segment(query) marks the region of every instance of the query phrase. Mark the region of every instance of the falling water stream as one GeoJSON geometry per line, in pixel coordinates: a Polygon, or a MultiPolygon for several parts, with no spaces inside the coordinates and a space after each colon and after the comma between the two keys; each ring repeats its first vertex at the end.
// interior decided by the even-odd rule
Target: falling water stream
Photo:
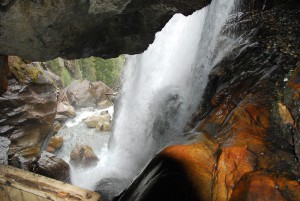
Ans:
{"type": "Polygon", "coordinates": [[[208,81],[208,75],[214,64],[228,52],[234,41],[227,35],[220,36],[220,32],[234,6],[234,0],[213,0],[210,5],[187,17],[177,14],[168,22],[161,32],[157,33],[154,42],[144,53],[139,55],[127,56],[125,69],[123,75],[123,86],[114,121],[113,131],[108,142],[102,144],[101,151],[97,153],[100,159],[99,163],[96,167],[88,169],[72,169],[71,179],[73,184],[90,189],[94,189],[98,182],[107,178],[116,178],[125,182],[116,182],[123,185],[120,189],[126,187],[138,173],[155,154],[164,147],[173,143],[178,143],[186,124],[198,105],[208,81]],[[218,45],[222,39],[223,45],[218,45]]]}

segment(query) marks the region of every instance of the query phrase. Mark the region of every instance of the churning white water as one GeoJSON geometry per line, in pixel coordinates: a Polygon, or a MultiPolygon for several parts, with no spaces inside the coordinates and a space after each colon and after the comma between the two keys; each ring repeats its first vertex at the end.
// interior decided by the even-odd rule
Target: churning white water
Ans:
{"type": "Polygon", "coordinates": [[[57,136],[63,136],[64,140],[64,144],[57,154],[61,158],[68,162],[70,161],[70,155],[73,148],[77,145],[88,145],[92,148],[96,155],[100,155],[102,151],[107,145],[109,139],[110,133],[108,132],[100,132],[95,129],[91,129],[87,127],[87,126],[83,121],[83,119],[96,115],[100,115],[102,111],[107,111],[113,118],[114,109],[112,105],[111,107],[104,109],[98,109],[91,107],[85,108],[81,108],[76,110],[76,117],[70,119],[66,122],[64,127],[59,130],[57,136]]]}
{"type": "Polygon", "coordinates": [[[73,184],[92,190],[101,179],[110,178],[117,178],[131,181],[159,149],[169,144],[182,133],[186,124],[198,105],[208,80],[208,75],[215,62],[214,58],[219,58],[230,49],[223,46],[224,51],[216,50],[218,46],[219,34],[233,8],[234,0],[214,0],[209,6],[187,17],[177,14],[171,19],[161,32],[157,33],[154,43],[141,55],[127,56],[126,66],[123,75],[124,82],[112,133],[109,144],[100,154],[100,162],[97,167],[86,170],[72,170],[71,180],[73,184]]]}

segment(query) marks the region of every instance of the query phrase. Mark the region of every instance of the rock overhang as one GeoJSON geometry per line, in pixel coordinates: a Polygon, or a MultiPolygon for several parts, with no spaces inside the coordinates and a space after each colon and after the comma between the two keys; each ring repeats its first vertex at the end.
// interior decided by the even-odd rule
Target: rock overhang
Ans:
{"type": "Polygon", "coordinates": [[[102,1],[98,0],[67,0],[53,1],[31,0],[27,1],[17,0],[8,0],[0,2],[0,54],[7,55],[16,55],[32,61],[44,61],[59,57],[70,59],[87,57],[92,56],[107,58],[115,57],[121,54],[135,54],[140,53],[147,49],[148,45],[152,43],[156,32],[160,31],[170,18],[176,13],[180,13],[187,15],[208,5],[211,0],[186,0],[182,1],[178,0],[147,0],[143,1],[137,0],[106,0],[102,1]]]}

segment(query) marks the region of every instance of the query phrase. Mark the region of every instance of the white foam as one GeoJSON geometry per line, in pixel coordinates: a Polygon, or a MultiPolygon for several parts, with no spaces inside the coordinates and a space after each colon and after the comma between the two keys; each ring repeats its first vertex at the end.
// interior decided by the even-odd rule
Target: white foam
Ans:
{"type": "Polygon", "coordinates": [[[99,109],[91,107],[83,108],[79,108],[81,109],[76,110],[76,115],[75,117],[68,120],[67,121],[65,124],[67,127],[72,127],[81,123],[82,123],[82,120],[88,117],[99,114],[104,111],[108,111],[108,112],[113,118],[114,108],[112,105],[111,107],[104,109],[99,109]]]}

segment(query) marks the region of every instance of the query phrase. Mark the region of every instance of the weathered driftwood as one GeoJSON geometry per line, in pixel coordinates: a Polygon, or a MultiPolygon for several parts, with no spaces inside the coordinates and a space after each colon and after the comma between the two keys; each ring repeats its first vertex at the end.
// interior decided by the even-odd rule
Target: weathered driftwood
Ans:
{"type": "Polygon", "coordinates": [[[8,166],[2,165],[0,163],[0,200],[3,201],[61,201],[100,201],[100,196],[98,193],[87,190],[45,177],[19,169],[8,166]]]}

